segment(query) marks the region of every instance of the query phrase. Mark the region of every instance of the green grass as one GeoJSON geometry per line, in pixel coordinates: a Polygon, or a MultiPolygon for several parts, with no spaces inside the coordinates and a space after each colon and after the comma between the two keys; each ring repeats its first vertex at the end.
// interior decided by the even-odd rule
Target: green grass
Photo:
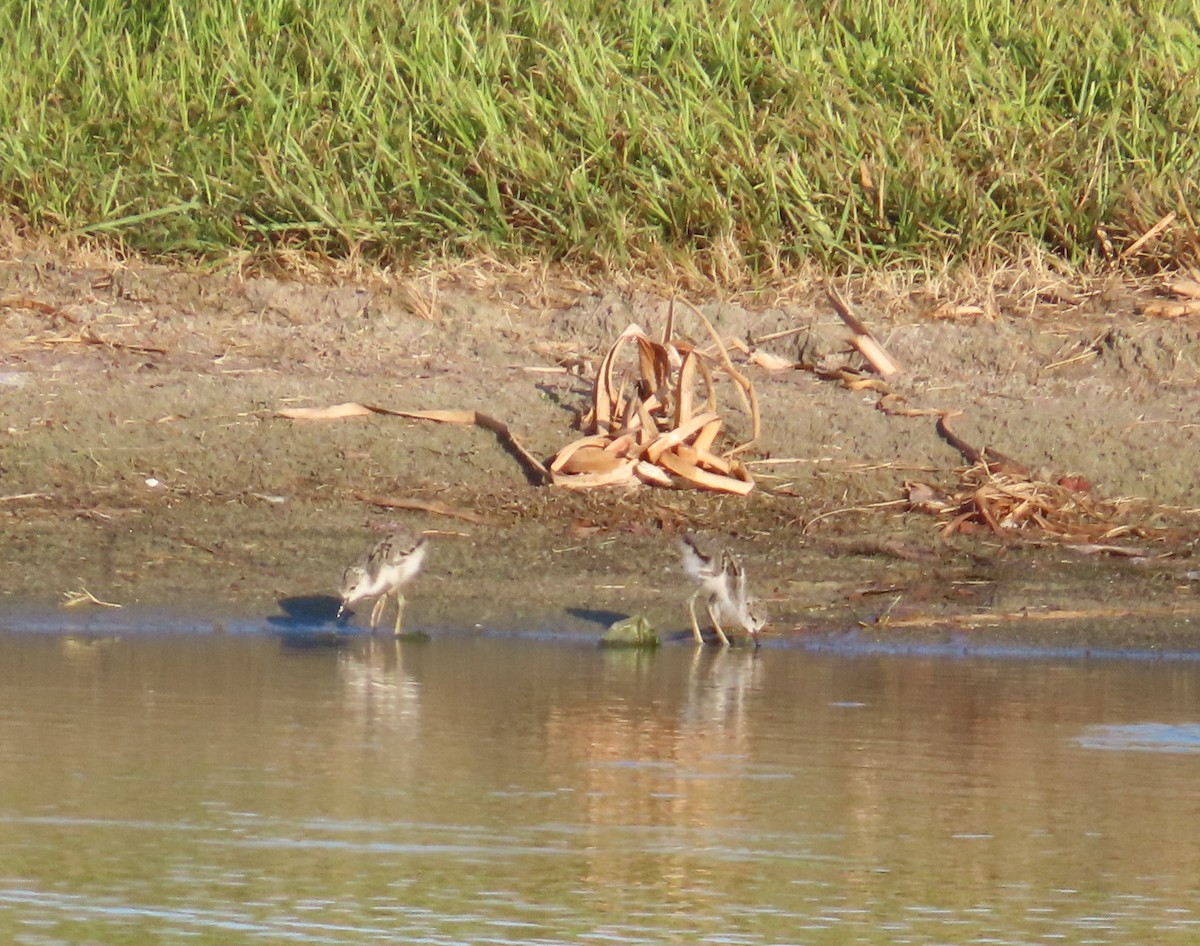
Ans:
{"type": "Polygon", "coordinates": [[[1200,189],[1200,9],[1192,2],[1119,3],[982,0],[713,0],[428,2],[297,0],[97,0],[9,4],[0,7],[0,213],[32,235],[105,237],[152,256],[219,257],[233,250],[290,248],[406,264],[437,256],[529,258],[624,271],[688,266],[722,281],[771,281],[811,263],[838,270],[1049,251],[1076,265],[1093,260],[1102,227],[1119,251],[1171,210],[1180,219],[1141,253],[1138,266],[1195,264],[1199,244],[1190,215],[1200,189]]]}

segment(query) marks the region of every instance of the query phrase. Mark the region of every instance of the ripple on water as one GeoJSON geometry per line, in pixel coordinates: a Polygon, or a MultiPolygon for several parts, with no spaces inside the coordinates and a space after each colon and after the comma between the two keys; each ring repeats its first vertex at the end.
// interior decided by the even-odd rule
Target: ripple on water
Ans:
{"type": "Polygon", "coordinates": [[[1118,725],[1100,725],[1089,727],[1078,740],[1082,747],[1090,749],[1171,753],[1200,753],[1200,723],[1169,724],[1165,723],[1141,723],[1118,725]]]}

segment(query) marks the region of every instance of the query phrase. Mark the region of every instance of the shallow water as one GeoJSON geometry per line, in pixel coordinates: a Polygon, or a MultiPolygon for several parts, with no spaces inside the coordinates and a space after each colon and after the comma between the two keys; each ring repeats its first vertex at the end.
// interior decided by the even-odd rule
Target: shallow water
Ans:
{"type": "Polygon", "coordinates": [[[1200,934],[1200,661],[965,659],[946,656],[705,650],[670,645],[653,654],[615,653],[564,641],[447,637],[422,642],[134,631],[73,636],[43,631],[0,635],[0,941],[35,946],[58,943],[864,943],[1195,943],[1200,934]]]}

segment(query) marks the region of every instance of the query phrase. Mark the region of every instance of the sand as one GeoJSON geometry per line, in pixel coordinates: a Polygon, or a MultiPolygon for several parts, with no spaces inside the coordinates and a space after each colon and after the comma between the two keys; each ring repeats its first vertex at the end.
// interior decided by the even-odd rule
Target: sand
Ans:
{"type": "MultiPolygon", "coordinates": [[[[904,371],[888,384],[905,411],[961,411],[951,422],[963,441],[1017,459],[1050,483],[1066,476],[1096,498],[1134,497],[1150,537],[1114,536],[1129,555],[1086,548],[1028,529],[940,536],[940,520],[907,507],[912,482],[953,489],[968,461],[937,432],[934,415],[904,416],[879,410],[877,390],[853,390],[812,370],[746,368],[762,407],[763,436],[749,455],[759,486],[747,497],[650,488],[579,493],[532,483],[515,459],[485,430],[379,416],[315,422],[283,419],[279,409],[356,401],[401,410],[479,410],[504,421],[532,453],[547,458],[572,439],[599,358],[627,323],[660,331],[668,302],[651,291],[559,285],[502,275],[272,277],[30,256],[0,263],[0,405],[0,548],[9,608],[57,608],[82,590],[122,607],[240,618],[325,615],[342,569],[392,522],[435,532],[426,574],[412,587],[409,619],[432,629],[522,629],[599,635],[609,620],[644,613],[669,637],[685,630],[684,586],[674,540],[683,528],[707,532],[741,553],[772,616],[771,641],[987,640],[1063,646],[1190,650],[1200,609],[1200,476],[1200,321],[1151,319],[1139,313],[1146,290],[1014,287],[1000,311],[957,310],[916,290],[886,299],[863,288],[858,311],[904,371]],[[454,516],[390,507],[414,501],[443,503],[454,516]]],[[[814,287],[773,305],[747,300],[699,303],[724,337],[754,339],[800,329],[758,347],[809,366],[861,365],[833,308],[814,287]]],[[[679,333],[703,342],[701,325],[680,315],[679,333]]],[[[733,411],[727,429],[744,435],[746,419],[733,411]]]]}

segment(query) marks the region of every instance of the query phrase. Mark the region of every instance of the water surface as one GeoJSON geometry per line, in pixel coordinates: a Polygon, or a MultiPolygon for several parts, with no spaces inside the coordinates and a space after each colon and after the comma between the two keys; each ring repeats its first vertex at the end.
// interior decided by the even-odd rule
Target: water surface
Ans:
{"type": "Polygon", "coordinates": [[[33,946],[60,943],[531,943],[1195,943],[1200,935],[1200,663],[1105,660],[993,660],[766,650],[723,652],[673,645],[653,654],[608,653],[586,644],[450,637],[420,643],[141,632],[101,637],[38,633],[0,635],[0,941],[33,946]]]}

